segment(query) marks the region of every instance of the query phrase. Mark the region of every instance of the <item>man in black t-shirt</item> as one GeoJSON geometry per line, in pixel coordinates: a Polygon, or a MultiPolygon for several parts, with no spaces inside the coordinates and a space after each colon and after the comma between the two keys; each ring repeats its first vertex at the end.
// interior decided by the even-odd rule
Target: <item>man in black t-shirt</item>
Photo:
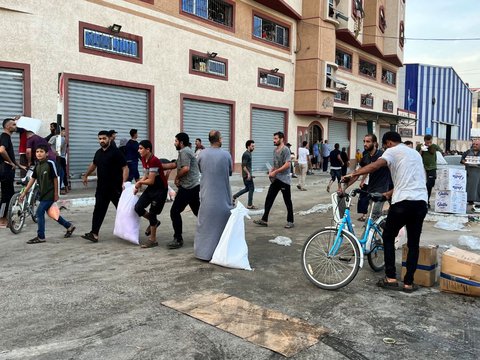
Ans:
{"type": "Polygon", "coordinates": [[[1,192],[0,211],[0,227],[6,228],[7,224],[7,215],[9,202],[14,193],[14,185],[15,169],[17,166],[25,170],[25,168],[16,162],[13,145],[11,140],[11,136],[16,130],[16,124],[15,119],[9,118],[4,119],[2,124],[3,128],[3,132],[0,136],[0,174],[1,192]]]}
{"type": "Polygon", "coordinates": [[[339,149],[340,147],[339,143],[334,144],[334,150],[331,150],[329,160],[330,158],[330,169],[331,179],[327,187],[327,192],[329,192],[331,186],[335,180],[337,180],[338,186],[338,191],[341,191],[341,187],[340,183],[341,177],[341,170],[343,165],[344,167],[344,161],[342,160],[341,153],[339,149]]]}
{"type": "Polygon", "coordinates": [[[92,228],[90,232],[86,233],[81,237],[94,242],[98,242],[98,234],[111,201],[116,208],[123,188],[123,183],[127,181],[128,175],[128,167],[124,156],[118,148],[111,143],[107,131],[100,131],[98,134],[98,140],[101,147],[95,154],[93,161],[89,166],[86,172],[83,176],[83,183],[86,187],[88,183],[88,176],[97,169],[97,186],[95,196],[95,205],[92,220],[92,228]]]}
{"type": "Polygon", "coordinates": [[[257,209],[253,204],[253,200],[254,190],[255,190],[252,172],[252,153],[255,148],[255,142],[252,140],[248,140],[245,145],[246,149],[242,156],[242,176],[245,187],[237,193],[232,196],[234,201],[239,197],[244,194],[248,192],[248,202],[247,209],[257,209]]]}

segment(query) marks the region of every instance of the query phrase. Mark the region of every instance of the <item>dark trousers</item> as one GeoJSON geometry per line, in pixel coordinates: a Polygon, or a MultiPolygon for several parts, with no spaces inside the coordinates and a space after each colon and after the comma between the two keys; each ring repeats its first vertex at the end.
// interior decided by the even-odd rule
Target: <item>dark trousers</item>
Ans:
{"type": "Polygon", "coordinates": [[[324,172],[326,172],[328,168],[329,157],[323,157],[323,161],[322,168],[324,172]]]}
{"type": "Polygon", "coordinates": [[[265,207],[264,205],[265,210],[264,214],[261,219],[268,223],[269,213],[273,205],[275,199],[279,191],[281,191],[283,196],[284,201],[287,208],[287,222],[294,222],[293,210],[293,206],[291,198],[291,189],[290,185],[286,184],[276,178],[271,184],[269,188],[265,202],[265,207]]]}
{"type": "MultiPolygon", "coordinates": [[[[366,214],[368,213],[369,201],[368,194],[364,193],[360,193],[358,200],[357,207],[357,213],[362,214],[366,214]]],[[[362,190],[368,191],[368,189],[367,185],[363,185],[362,190]]]]}
{"type": "Polygon", "coordinates": [[[108,209],[110,202],[117,208],[117,207],[121,193],[121,190],[112,190],[98,189],[98,187],[95,196],[95,203],[92,220],[92,228],[91,232],[96,235],[98,235],[102,224],[108,209]]]}
{"type": "Polygon", "coordinates": [[[248,206],[252,206],[253,204],[253,199],[254,189],[255,191],[254,183],[252,177],[249,181],[247,178],[243,178],[243,182],[245,186],[245,188],[236,193],[233,197],[235,198],[235,199],[248,192],[248,206]]]}
{"type": "Polygon", "coordinates": [[[162,211],[165,203],[168,192],[168,188],[158,188],[149,186],[142,194],[137,202],[135,206],[135,211],[140,217],[144,216],[147,212],[146,208],[149,206],[148,214],[149,226],[156,226],[158,222],[157,217],[162,211]]]}
{"type": "Polygon", "coordinates": [[[127,181],[130,182],[134,179],[137,181],[140,177],[138,169],[138,161],[128,161],[127,164],[129,171],[129,175],[127,181]]]}
{"type": "Polygon", "coordinates": [[[426,170],[426,180],[427,180],[426,184],[428,195],[428,203],[430,200],[430,198],[432,190],[435,184],[436,178],[436,169],[432,170],[426,170]]]}
{"type": "Polygon", "coordinates": [[[391,206],[386,220],[385,229],[383,234],[385,265],[385,273],[388,278],[396,278],[395,257],[395,249],[394,245],[395,239],[402,227],[406,225],[407,233],[407,241],[408,251],[406,265],[406,274],[404,278],[404,282],[407,286],[412,284],[418,261],[419,253],[419,243],[424,219],[428,211],[427,204],[423,201],[404,200],[391,206]]]}
{"type": "MultiPolygon", "coordinates": [[[[28,163],[27,157],[25,153],[21,153],[19,157],[19,161],[20,165],[27,167],[28,163]]],[[[20,168],[20,177],[23,178],[27,175],[26,174],[27,171],[20,168]]]]}
{"type": "Polygon", "coordinates": [[[63,188],[68,188],[68,177],[66,163],[66,158],[64,157],[59,157],[59,163],[61,171],[60,187],[63,188]],[[63,182],[63,187],[62,185],[63,182]]]}
{"type": "Polygon", "coordinates": [[[197,216],[198,214],[200,204],[199,195],[200,189],[200,185],[198,185],[190,189],[186,189],[182,187],[179,187],[170,211],[170,216],[172,224],[174,231],[174,237],[178,240],[183,240],[182,236],[183,230],[183,224],[181,214],[188,204],[190,207],[194,215],[197,216]]]}
{"type": "Polygon", "coordinates": [[[9,166],[5,165],[4,167],[4,173],[0,175],[2,178],[0,184],[1,193],[0,208],[1,211],[3,207],[3,212],[0,213],[0,217],[7,217],[8,209],[10,200],[14,194],[14,180],[15,172],[9,166]]]}

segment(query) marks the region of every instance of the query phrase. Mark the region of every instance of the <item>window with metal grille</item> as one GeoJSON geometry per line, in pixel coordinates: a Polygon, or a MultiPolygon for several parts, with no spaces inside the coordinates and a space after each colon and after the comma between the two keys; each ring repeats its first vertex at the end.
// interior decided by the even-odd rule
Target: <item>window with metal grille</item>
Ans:
{"type": "Polygon", "coordinates": [[[393,112],[393,101],[385,100],[383,100],[383,111],[388,112],[393,112]]]}
{"type": "Polygon", "coordinates": [[[261,70],[259,70],[259,76],[258,83],[260,87],[265,87],[274,88],[278,90],[283,90],[284,86],[284,75],[282,74],[275,73],[271,73],[271,71],[261,70]]]}
{"type": "Polygon", "coordinates": [[[233,4],[229,2],[221,0],[182,0],[182,11],[186,13],[194,15],[215,23],[228,27],[233,27],[233,4]]]}
{"type": "Polygon", "coordinates": [[[364,75],[367,76],[374,78],[376,78],[376,71],[377,67],[376,64],[369,62],[365,60],[360,59],[359,62],[359,72],[364,75]]]}
{"type": "Polygon", "coordinates": [[[263,40],[277,44],[285,47],[289,47],[289,28],[278,24],[271,20],[266,19],[256,15],[254,17],[254,25],[253,34],[254,36],[263,40]]]}
{"type": "Polygon", "coordinates": [[[382,82],[386,83],[390,85],[396,85],[396,73],[386,69],[382,69],[382,82]]]}
{"type": "Polygon", "coordinates": [[[337,49],[336,52],[336,59],[335,61],[338,66],[342,68],[351,70],[352,68],[352,55],[345,52],[341,50],[337,49]]]}
{"type": "Polygon", "coordinates": [[[348,103],[349,101],[349,92],[346,90],[339,90],[335,95],[334,100],[335,102],[348,103]]]}
{"type": "Polygon", "coordinates": [[[212,59],[207,56],[197,55],[199,54],[193,54],[192,57],[192,63],[191,61],[193,71],[198,72],[209,74],[221,77],[226,77],[227,71],[227,65],[224,61],[216,60],[212,59]]]}
{"type": "Polygon", "coordinates": [[[361,106],[364,107],[369,108],[373,108],[374,102],[373,96],[369,94],[362,94],[361,97],[361,106]]]}

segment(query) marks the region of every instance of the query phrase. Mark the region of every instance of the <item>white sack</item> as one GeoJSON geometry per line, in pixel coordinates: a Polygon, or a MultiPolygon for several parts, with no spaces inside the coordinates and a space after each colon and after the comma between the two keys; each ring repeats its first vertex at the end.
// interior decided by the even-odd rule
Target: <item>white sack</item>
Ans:
{"type": "Polygon", "coordinates": [[[140,219],[134,209],[135,205],[139,199],[133,192],[135,187],[130,183],[128,182],[124,184],[125,188],[122,193],[117,208],[116,213],[115,224],[113,234],[118,237],[138,245],[139,243],[139,237],[140,219]]]}
{"type": "Polygon", "coordinates": [[[252,270],[248,260],[248,247],[245,238],[245,229],[244,218],[246,217],[250,220],[249,212],[240,201],[237,201],[236,207],[231,210],[231,214],[222,234],[211,260],[210,263],[232,268],[248,270],[252,270]]]}
{"type": "Polygon", "coordinates": [[[18,128],[22,128],[26,130],[31,131],[37,135],[42,125],[42,121],[38,119],[27,117],[21,116],[16,122],[16,124],[18,128]]]}
{"type": "Polygon", "coordinates": [[[448,163],[443,156],[441,152],[437,151],[436,154],[436,164],[439,165],[448,165],[448,163]]]}

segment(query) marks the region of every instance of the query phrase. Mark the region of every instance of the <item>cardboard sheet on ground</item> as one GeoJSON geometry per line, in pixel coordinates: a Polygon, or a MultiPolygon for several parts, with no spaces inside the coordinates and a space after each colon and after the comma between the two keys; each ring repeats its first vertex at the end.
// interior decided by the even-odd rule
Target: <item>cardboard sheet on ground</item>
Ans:
{"type": "Polygon", "coordinates": [[[178,301],[170,300],[162,303],[163,305],[171,308],[242,338],[257,345],[264,347],[288,357],[292,356],[303,350],[312,346],[318,342],[320,337],[328,333],[327,329],[320,326],[312,325],[301,319],[290,317],[280,312],[264,308],[228,294],[203,292],[178,301]]]}

